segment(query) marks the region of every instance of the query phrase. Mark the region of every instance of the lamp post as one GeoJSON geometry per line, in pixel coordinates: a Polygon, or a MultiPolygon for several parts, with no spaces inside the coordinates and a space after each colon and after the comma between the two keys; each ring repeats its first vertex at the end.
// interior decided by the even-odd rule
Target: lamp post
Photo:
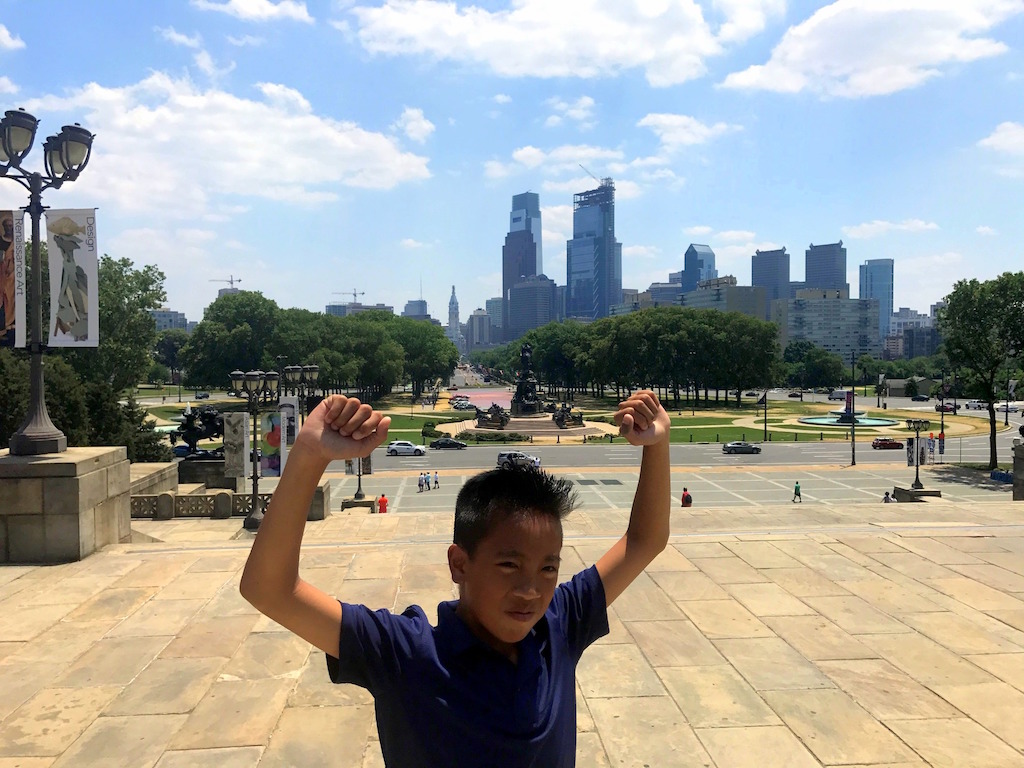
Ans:
{"type": "Polygon", "coordinates": [[[257,531],[264,516],[264,512],[260,505],[258,491],[259,469],[259,422],[260,404],[277,400],[280,375],[273,371],[265,373],[256,369],[245,373],[236,369],[230,375],[232,387],[236,397],[247,397],[247,409],[253,422],[252,430],[253,442],[251,454],[252,468],[252,508],[242,524],[246,530],[257,531]]]}
{"type": "Polygon", "coordinates": [[[303,420],[308,410],[307,398],[314,392],[319,373],[319,366],[311,364],[303,365],[289,365],[284,368],[284,380],[286,389],[296,394],[299,400],[300,415],[303,420]]]}
{"type": "Polygon", "coordinates": [[[59,134],[48,137],[43,144],[44,173],[26,171],[20,166],[34,144],[38,120],[23,110],[11,110],[0,121],[0,176],[16,181],[29,191],[29,204],[24,210],[30,215],[32,232],[30,300],[32,304],[30,345],[30,395],[29,410],[20,428],[10,439],[9,446],[11,455],[35,455],[65,452],[67,448],[67,438],[52,422],[46,409],[42,354],[42,276],[40,252],[40,219],[44,210],[41,199],[43,190],[60,188],[64,182],[76,180],[89,161],[94,135],[77,124],[63,127],[59,134]]]}
{"type": "Polygon", "coordinates": [[[919,474],[920,454],[920,432],[929,429],[930,423],[928,420],[920,419],[907,419],[906,424],[908,428],[915,431],[914,451],[915,473],[915,479],[911,487],[916,490],[922,489],[923,485],[920,480],[919,474]]]}

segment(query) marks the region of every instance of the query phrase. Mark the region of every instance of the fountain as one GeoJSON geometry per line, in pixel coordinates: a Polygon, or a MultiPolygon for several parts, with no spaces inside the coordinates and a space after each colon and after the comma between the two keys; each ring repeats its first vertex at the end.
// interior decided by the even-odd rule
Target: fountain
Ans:
{"type": "Polygon", "coordinates": [[[819,426],[838,426],[885,427],[897,425],[899,420],[877,417],[871,417],[865,416],[865,411],[849,411],[844,409],[830,411],[830,416],[824,416],[804,417],[797,420],[801,423],[819,426]]]}

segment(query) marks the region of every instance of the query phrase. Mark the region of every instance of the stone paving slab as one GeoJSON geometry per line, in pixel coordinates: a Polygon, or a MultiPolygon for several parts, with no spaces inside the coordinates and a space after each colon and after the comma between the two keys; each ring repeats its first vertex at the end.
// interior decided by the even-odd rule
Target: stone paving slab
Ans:
{"type": "MultiPolygon", "coordinates": [[[[1023,506],[1003,501],[968,505],[805,505],[675,509],[670,547],[610,609],[610,634],[587,651],[578,669],[578,765],[753,767],[878,766],[1024,767],[1024,525],[1017,523],[1023,506]]],[[[134,521],[157,543],[117,545],[76,564],[0,569],[0,768],[77,765],[146,767],[383,766],[370,697],[359,688],[329,684],[322,655],[256,613],[236,592],[250,539],[235,520],[134,521]]],[[[443,557],[452,532],[449,514],[413,511],[390,515],[336,515],[308,525],[302,567],[308,580],[345,599],[398,610],[418,601],[433,619],[437,602],[453,596],[443,557]]],[[[565,525],[564,577],[595,560],[624,529],[629,509],[583,507],[565,525]]]]}

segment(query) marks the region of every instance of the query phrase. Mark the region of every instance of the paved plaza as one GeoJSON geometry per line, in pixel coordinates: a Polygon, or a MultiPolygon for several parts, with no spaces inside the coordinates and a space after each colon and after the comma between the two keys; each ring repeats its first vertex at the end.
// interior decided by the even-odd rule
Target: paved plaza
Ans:
{"type": "MultiPolygon", "coordinates": [[[[673,493],[687,485],[697,500],[693,509],[674,509],[671,545],[610,609],[611,633],[586,652],[578,673],[578,765],[798,768],[817,766],[1024,767],[1024,504],[1011,502],[1008,491],[943,470],[921,472],[927,487],[942,487],[943,499],[917,504],[877,504],[883,490],[910,482],[905,469],[824,467],[690,468],[673,470],[673,493]],[[804,487],[804,504],[789,502],[795,479],[804,487]]],[[[79,563],[48,567],[0,567],[0,768],[65,766],[188,767],[309,766],[382,767],[371,699],[359,688],[329,684],[323,655],[255,612],[236,591],[250,541],[237,520],[134,521],[140,542],[111,547],[79,563]]],[[[367,494],[389,493],[392,515],[337,513],[307,526],[302,568],[305,578],[345,600],[398,609],[418,602],[433,620],[436,603],[453,595],[445,560],[455,494],[469,472],[441,474],[439,489],[417,494],[414,470],[363,477],[367,494]]],[[[566,470],[583,502],[566,524],[563,578],[597,559],[626,526],[636,471],[622,468],[566,470]]],[[[355,478],[335,476],[335,501],[354,489],[355,478]]]]}

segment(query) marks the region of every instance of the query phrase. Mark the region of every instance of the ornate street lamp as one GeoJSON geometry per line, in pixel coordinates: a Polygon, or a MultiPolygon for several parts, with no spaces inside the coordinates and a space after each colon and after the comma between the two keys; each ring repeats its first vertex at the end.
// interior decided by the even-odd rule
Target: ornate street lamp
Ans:
{"type": "Polygon", "coordinates": [[[30,293],[32,308],[30,344],[30,397],[29,410],[20,428],[10,439],[9,447],[11,455],[36,455],[65,452],[67,448],[67,438],[52,422],[46,409],[42,354],[44,347],[42,340],[42,273],[40,261],[40,219],[44,210],[41,200],[42,192],[49,188],[58,189],[66,182],[76,180],[89,161],[94,135],[77,124],[63,127],[59,134],[48,137],[43,144],[44,173],[24,171],[21,164],[31,150],[39,121],[23,110],[6,111],[0,122],[0,176],[16,181],[29,191],[30,201],[24,210],[30,215],[32,228],[31,273],[30,293]]]}
{"type": "Polygon", "coordinates": [[[285,388],[298,396],[300,415],[303,420],[308,411],[308,399],[315,390],[319,372],[319,366],[312,364],[304,365],[289,365],[284,368],[284,378],[285,388]]]}
{"type": "Polygon", "coordinates": [[[919,474],[920,454],[920,435],[921,431],[926,431],[930,426],[930,421],[923,419],[907,419],[906,424],[908,428],[914,431],[916,435],[913,448],[915,468],[915,479],[911,487],[916,490],[923,489],[923,485],[920,480],[919,474]]]}
{"type": "Polygon", "coordinates": [[[252,468],[252,493],[251,508],[242,525],[246,530],[257,531],[265,515],[260,503],[258,491],[259,469],[259,416],[261,404],[277,401],[280,376],[275,371],[266,372],[255,370],[244,373],[237,369],[230,374],[232,389],[236,397],[247,397],[247,409],[252,421],[252,432],[253,442],[251,454],[252,468]]]}

